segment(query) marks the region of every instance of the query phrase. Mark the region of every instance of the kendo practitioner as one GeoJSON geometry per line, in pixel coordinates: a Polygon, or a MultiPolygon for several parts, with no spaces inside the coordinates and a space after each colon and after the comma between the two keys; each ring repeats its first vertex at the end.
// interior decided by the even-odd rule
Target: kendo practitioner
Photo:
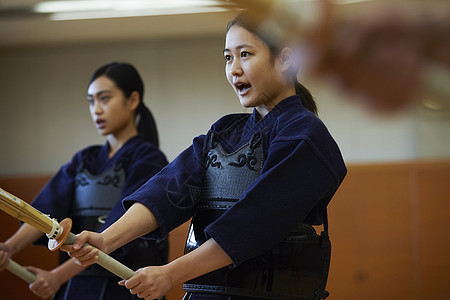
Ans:
{"type": "MultiPolygon", "coordinates": [[[[158,149],[158,137],[155,123],[152,114],[143,102],[144,84],[136,69],[131,64],[114,62],[102,66],[94,72],[87,89],[87,100],[91,116],[97,131],[108,140],[103,146],[90,146],[76,153],[70,161],[64,165],[45,186],[32,203],[35,208],[59,220],[69,217],[73,220],[72,232],[78,233],[84,230],[101,231],[121,217],[125,212],[120,201],[133,192],[167,164],[166,156],[158,149]]],[[[47,298],[56,293],[54,299],[76,300],[83,299],[137,299],[128,290],[116,284],[121,279],[99,266],[81,267],[75,264],[64,252],[60,252],[60,265],[51,271],[47,271],[34,267],[27,268],[37,275],[37,280],[30,285],[30,289],[40,297],[47,298]]],[[[139,239],[125,244],[112,253],[112,257],[134,270],[142,266],[167,264],[168,258],[168,240],[164,238],[157,241],[139,239]]],[[[6,268],[7,259],[35,241],[46,246],[48,240],[42,232],[27,224],[23,224],[14,235],[5,242],[0,244],[0,269],[6,268]]]]}
{"type": "Polygon", "coordinates": [[[224,116],[214,123],[206,134],[194,138],[192,145],[184,151],[171,163],[134,193],[122,200],[127,212],[117,221],[101,233],[83,231],[78,237],[74,245],[61,247],[80,265],[89,265],[96,261],[97,248],[81,246],[87,242],[108,253],[128,242],[142,236],[147,239],[162,239],[172,230],[192,218],[184,255],[163,266],[149,266],[138,270],[136,275],[119,283],[141,298],[153,299],[165,294],[176,284],[184,283],[185,299],[322,299],[327,297],[325,286],[329,264],[330,244],[327,233],[326,208],[347,173],[339,148],[325,126],[316,115],[316,105],[309,91],[296,80],[295,50],[287,45],[274,44],[258,34],[258,22],[254,22],[244,13],[230,23],[227,32],[224,52],[226,77],[243,106],[254,108],[251,114],[233,114],[224,116]],[[311,225],[320,225],[324,223],[325,231],[319,236],[311,225]]]}

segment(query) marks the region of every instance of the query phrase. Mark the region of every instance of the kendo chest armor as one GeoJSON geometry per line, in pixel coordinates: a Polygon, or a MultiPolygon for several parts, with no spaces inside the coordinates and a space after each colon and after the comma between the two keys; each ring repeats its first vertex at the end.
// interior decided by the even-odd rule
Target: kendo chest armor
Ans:
{"type": "MultiPolygon", "coordinates": [[[[83,166],[78,169],[75,179],[75,196],[70,215],[73,220],[72,232],[78,233],[84,230],[98,231],[105,222],[110,212],[119,200],[126,182],[126,173],[123,167],[125,161],[118,161],[111,167],[98,174],[92,174],[83,166]]],[[[118,259],[129,267],[135,270],[141,267],[149,265],[161,265],[167,263],[168,259],[168,238],[160,241],[137,239],[131,242],[133,246],[128,248],[127,253],[122,253],[121,247],[110,254],[113,258],[118,259]]],[[[114,275],[98,265],[94,264],[80,273],[79,276],[96,276],[109,277],[114,275]]],[[[60,263],[68,259],[67,255],[60,255],[60,263]]]]}
{"type": "Polygon", "coordinates": [[[98,231],[112,209],[120,198],[125,183],[126,177],[125,170],[122,168],[120,163],[116,163],[113,167],[109,168],[98,174],[93,174],[83,167],[79,169],[75,178],[75,197],[70,216],[73,220],[73,232],[79,232],[83,230],[98,231]]]}
{"type": "MultiPolygon", "coordinates": [[[[307,224],[301,224],[282,242],[266,253],[244,262],[235,268],[225,267],[196,278],[185,283],[182,288],[187,292],[210,293],[254,298],[273,299],[325,299],[328,295],[325,288],[329,267],[331,246],[326,231],[319,237],[312,226],[307,224]]],[[[207,226],[216,220],[231,207],[234,203],[238,201],[244,191],[260,174],[264,160],[262,143],[260,134],[255,134],[248,143],[232,153],[225,153],[221,145],[215,141],[213,133],[210,137],[210,149],[206,155],[204,182],[200,199],[190,226],[185,249],[185,254],[197,248],[207,240],[204,231],[207,226]]]]}

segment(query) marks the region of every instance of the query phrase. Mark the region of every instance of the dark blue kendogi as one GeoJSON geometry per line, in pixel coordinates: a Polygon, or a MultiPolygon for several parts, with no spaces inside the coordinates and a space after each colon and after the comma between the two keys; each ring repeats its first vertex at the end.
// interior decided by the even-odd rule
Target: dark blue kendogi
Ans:
{"type": "Polygon", "coordinates": [[[149,208],[158,220],[159,228],[145,236],[151,239],[162,239],[172,230],[194,216],[185,250],[189,251],[197,247],[208,238],[213,238],[234,262],[228,267],[233,275],[221,269],[188,282],[183,288],[188,292],[186,299],[245,299],[249,297],[261,299],[317,299],[326,297],[323,280],[311,281],[316,287],[306,288],[303,296],[295,286],[302,285],[300,277],[309,273],[301,269],[293,270],[285,266],[300,266],[302,261],[317,261],[320,266],[311,266],[313,277],[322,269],[325,282],[328,269],[326,262],[327,250],[322,253],[322,258],[307,257],[297,260],[298,255],[307,255],[312,252],[299,244],[313,242],[320,249],[329,249],[328,238],[321,239],[311,231],[311,225],[324,224],[327,206],[346,174],[346,169],[339,148],[322,122],[302,105],[299,96],[292,96],[282,101],[260,120],[256,110],[251,114],[234,114],[223,117],[212,126],[209,132],[194,139],[192,146],[185,150],[171,163],[134,193],[122,201],[127,209],[135,202],[140,202],[149,208]],[[287,252],[288,261],[273,260],[264,262],[260,273],[251,273],[247,265],[256,259],[285,251],[286,247],[303,248],[287,252]],[[274,283],[287,272],[292,272],[292,284],[284,285],[274,283]],[[268,278],[256,278],[264,275],[268,278]],[[282,273],[275,273],[276,268],[282,273]],[[285,244],[289,240],[295,242],[285,244]]]}
{"type": "MultiPolygon", "coordinates": [[[[135,136],[125,143],[112,158],[108,158],[109,148],[108,143],[102,146],[93,146],[83,149],[74,156],[70,162],[62,166],[56,175],[51,179],[32,203],[35,208],[59,220],[69,217],[73,220],[72,232],[78,233],[83,230],[102,231],[122,216],[124,211],[120,200],[129,195],[167,164],[167,160],[162,152],[150,143],[145,141],[139,136],[135,136]]],[[[85,299],[138,299],[130,294],[127,289],[118,285],[119,278],[96,264],[88,268],[72,279],[58,291],[54,299],[85,299]]],[[[134,270],[149,265],[161,265],[167,263],[168,257],[168,243],[167,238],[158,242],[138,239],[110,253],[113,257],[134,270]]],[[[66,253],[61,252],[61,263],[69,258],[66,253]]],[[[40,239],[40,243],[47,243],[46,239],[40,239]]]]}

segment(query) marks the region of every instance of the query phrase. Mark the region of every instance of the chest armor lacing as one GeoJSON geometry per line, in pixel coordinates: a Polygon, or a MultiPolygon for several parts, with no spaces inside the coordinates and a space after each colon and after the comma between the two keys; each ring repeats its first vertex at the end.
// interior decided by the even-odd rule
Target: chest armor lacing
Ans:
{"type": "MultiPolygon", "coordinates": [[[[183,289],[188,292],[211,293],[270,299],[323,299],[329,294],[324,291],[329,267],[330,247],[328,236],[324,237],[318,236],[313,227],[307,224],[302,224],[283,241],[267,253],[245,262],[235,268],[225,267],[189,281],[183,285],[183,289]]],[[[260,134],[255,134],[248,143],[232,153],[225,153],[220,143],[216,142],[212,134],[210,138],[211,147],[205,159],[205,173],[201,197],[190,226],[185,247],[185,254],[197,248],[207,240],[204,231],[206,227],[217,219],[237,202],[245,190],[260,174],[264,161],[263,147],[260,134]]]]}

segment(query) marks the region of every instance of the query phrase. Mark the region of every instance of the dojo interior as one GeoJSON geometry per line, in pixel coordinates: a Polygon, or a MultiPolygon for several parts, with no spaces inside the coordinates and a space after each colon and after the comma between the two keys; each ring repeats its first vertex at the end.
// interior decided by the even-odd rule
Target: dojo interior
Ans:
{"type": "MultiPolygon", "coordinates": [[[[105,143],[105,139],[97,134],[90,117],[86,100],[86,89],[92,72],[101,65],[112,61],[129,62],[139,70],[145,85],[144,101],[153,113],[158,127],[160,147],[170,161],[191,143],[192,138],[207,131],[212,123],[226,113],[252,112],[243,108],[225,78],[223,51],[226,23],[236,15],[237,11],[221,10],[198,13],[189,12],[127,17],[52,20],[51,15],[30,12],[39,0],[0,0],[0,135],[2,139],[0,150],[0,187],[29,203],[52,175],[79,150],[89,145],[105,143]]],[[[376,114],[358,105],[358,99],[339,90],[325,80],[307,79],[303,84],[310,89],[318,104],[320,117],[338,143],[348,168],[348,174],[329,206],[328,212],[332,253],[330,272],[327,285],[331,300],[365,299],[436,299],[450,292],[450,241],[447,236],[450,211],[450,109],[429,109],[422,100],[392,114],[376,114]]],[[[14,257],[15,261],[25,266],[33,265],[47,270],[57,265],[57,254],[41,247],[31,246],[14,257]]],[[[26,283],[4,270],[0,275],[0,288],[4,299],[39,299],[30,292],[26,283]]],[[[186,224],[170,233],[170,260],[182,255],[187,228],[186,224]]],[[[0,211],[0,241],[7,239],[20,225],[19,221],[0,211]]],[[[166,296],[168,300],[181,299],[183,293],[179,285],[166,296]]],[[[349,9],[358,3],[341,8],[349,9]]]]}

